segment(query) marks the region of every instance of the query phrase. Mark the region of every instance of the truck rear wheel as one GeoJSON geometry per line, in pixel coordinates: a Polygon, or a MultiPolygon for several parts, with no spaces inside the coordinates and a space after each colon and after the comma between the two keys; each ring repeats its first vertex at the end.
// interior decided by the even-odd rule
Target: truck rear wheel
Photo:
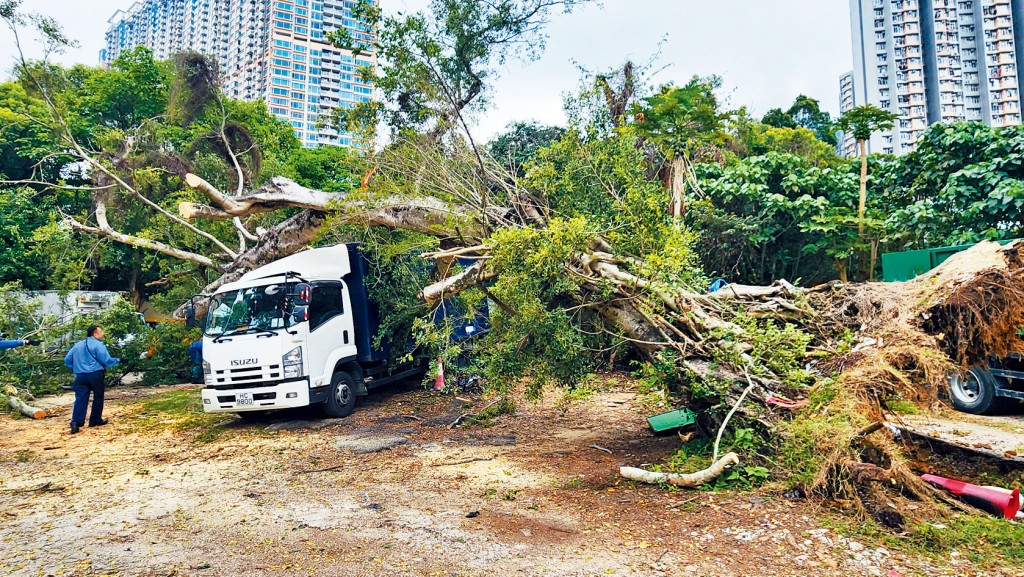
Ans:
{"type": "Polygon", "coordinates": [[[951,372],[948,376],[950,387],[950,395],[953,406],[959,411],[971,414],[983,415],[995,412],[1004,406],[1002,399],[996,397],[996,386],[994,378],[985,368],[975,367],[965,373],[951,372]]]}
{"type": "Polygon", "coordinates": [[[339,372],[334,374],[331,381],[331,390],[326,403],[324,405],[323,411],[326,416],[336,418],[346,417],[353,412],[356,400],[356,393],[353,379],[347,372],[339,372]]]}

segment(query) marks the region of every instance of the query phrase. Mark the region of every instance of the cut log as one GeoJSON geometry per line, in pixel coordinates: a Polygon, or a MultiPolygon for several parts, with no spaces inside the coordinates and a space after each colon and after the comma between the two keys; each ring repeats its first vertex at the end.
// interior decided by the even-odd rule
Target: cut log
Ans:
{"type": "Polygon", "coordinates": [[[631,480],[654,484],[665,482],[677,486],[691,488],[698,487],[713,481],[723,474],[730,467],[739,464],[740,460],[736,453],[729,452],[709,467],[703,470],[688,474],[674,474],[656,472],[630,467],[620,467],[620,475],[631,480]]]}
{"type": "Polygon", "coordinates": [[[47,417],[46,412],[43,410],[29,405],[16,396],[7,397],[7,402],[11,409],[17,410],[20,413],[34,419],[42,419],[47,417]]]}

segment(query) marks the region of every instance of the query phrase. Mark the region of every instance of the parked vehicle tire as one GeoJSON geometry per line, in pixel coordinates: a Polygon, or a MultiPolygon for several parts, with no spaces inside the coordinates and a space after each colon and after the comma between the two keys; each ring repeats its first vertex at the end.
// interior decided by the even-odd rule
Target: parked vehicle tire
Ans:
{"type": "Polygon", "coordinates": [[[327,401],[323,407],[323,411],[326,416],[336,418],[346,417],[353,412],[356,400],[356,392],[353,379],[347,372],[339,372],[334,374],[331,381],[331,389],[327,401]]]}
{"type": "Polygon", "coordinates": [[[1001,399],[996,397],[996,386],[994,378],[987,369],[979,367],[973,367],[965,373],[953,372],[947,375],[950,387],[950,395],[953,406],[959,411],[971,414],[983,415],[998,411],[1004,404],[1001,399]]]}

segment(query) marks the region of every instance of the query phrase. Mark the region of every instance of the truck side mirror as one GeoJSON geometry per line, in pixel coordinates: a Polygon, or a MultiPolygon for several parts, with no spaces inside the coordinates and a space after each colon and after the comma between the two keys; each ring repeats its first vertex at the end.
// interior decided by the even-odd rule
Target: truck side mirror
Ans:
{"type": "Polygon", "coordinates": [[[295,305],[300,306],[308,306],[311,301],[311,286],[306,283],[300,283],[295,285],[293,292],[293,296],[295,300],[295,305]]]}
{"type": "Polygon", "coordinates": [[[292,315],[292,319],[295,324],[302,323],[308,321],[309,317],[309,307],[306,305],[296,305],[293,310],[292,315]]]}

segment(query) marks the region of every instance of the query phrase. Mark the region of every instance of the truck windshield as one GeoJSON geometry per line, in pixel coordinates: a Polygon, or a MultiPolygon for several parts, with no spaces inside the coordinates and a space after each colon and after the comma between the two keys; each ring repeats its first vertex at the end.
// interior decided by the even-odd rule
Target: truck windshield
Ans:
{"type": "Polygon", "coordinates": [[[273,284],[264,286],[250,287],[215,295],[211,301],[206,329],[206,334],[212,336],[235,332],[242,333],[252,330],[278,330],[292,326],[290,306],[285,296],[288,292],[285,284],[273,284]]]}

